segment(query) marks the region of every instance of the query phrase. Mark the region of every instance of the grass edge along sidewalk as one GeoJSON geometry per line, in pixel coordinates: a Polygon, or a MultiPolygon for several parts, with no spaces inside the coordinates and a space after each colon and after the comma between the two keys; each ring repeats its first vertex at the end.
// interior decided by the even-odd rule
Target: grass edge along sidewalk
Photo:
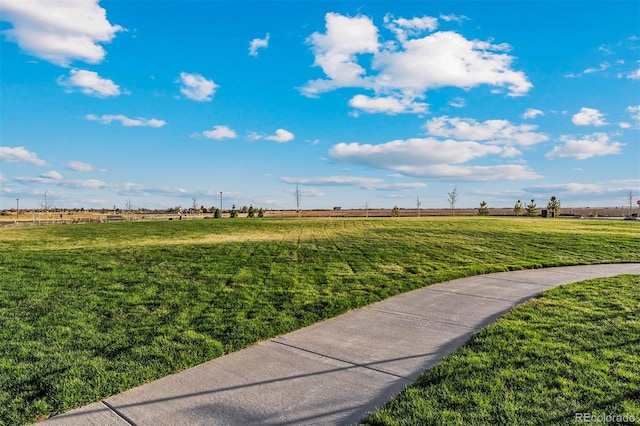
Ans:
{"type": "Polygon", "coordinates": [[[633,424],[640,424],[640,353],[637,349],[640,335],[640,275],[625,275],[573,283],[549,290],[509,311],[493,324],[476,334],[463,346],[443,360],[440,364],[422,374],[415,382],[377,411],[364,418],[360,425],[573,424],[582,424],[593,421],[633,424]]]}

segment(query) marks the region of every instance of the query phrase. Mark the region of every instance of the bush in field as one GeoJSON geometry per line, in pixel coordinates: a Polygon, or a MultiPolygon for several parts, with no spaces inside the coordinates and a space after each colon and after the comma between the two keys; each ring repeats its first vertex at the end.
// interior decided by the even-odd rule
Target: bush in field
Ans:
{"type": "Polygon", "coordinates": [[[260,218],[264,217],[264,209],[261,207],[258,211],[258,217],[260,218]]]}
{"type": "Polygon", "coordinates": [[[549,201],[547,205],[547,208],[550,213],[551,217],[556,217],[561,206],[560,200],[555,197],[557,196],[552,196],[549,201]]]}
{"type": "Polygon", "coordinates": [[[233,205],[231,210],[230,213],[230,217],[233,218],[237,218],[238,216],[238,210],[237,210],[235,205],[233,205]]]}
{"type": "Polygon", "coordinates": [[[488,206],[486,202],[484,201],[482,201],[478,210],[478,215],[481,216],[487,216],[489,213],[488,206]]]}
{"type": "Polygon", "coordinates": [[[398,206],[394,206],[391,213],[392,217],[399,217],[400,214],[398,206]]]}
{"type": "Polygon", "coordinates": [[[519,199],[516,204],[514,206],[514,215],[518,217],[522,215],[523,211],[523,206],[521,201],[519,199]]]}
{"type": "Polygon", "coordinates": [[[221,218],[221,212],[219,208],[216,208],[214,212],[214,218],[221,218]]]}
{"type": "Polygon", "coordinates": [[[255,217],[255,209],[250,205],[247,211],[248,217],[252,218],[255,217]]]}

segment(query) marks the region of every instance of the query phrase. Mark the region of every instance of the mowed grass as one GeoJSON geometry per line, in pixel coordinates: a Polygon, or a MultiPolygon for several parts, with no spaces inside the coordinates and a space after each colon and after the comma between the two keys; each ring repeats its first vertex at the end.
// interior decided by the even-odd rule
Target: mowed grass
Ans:
{"type": "Polygon", "coordinates": [[[495,323],[478,333],[465,345],[421,377],[378,411],[363,420],[361,425],[526,425],[585,424],[586,412],[597,423],[634,424],[640,421],[640,275],[592,280],[568,285],[551,290],[508,312],[495,323]]]}
{"type": "Polygon", "coordinates": [[[455,278],[489,272],[560,265],[640,261],[640,226],[631,221],[594,221],[499,218],[426,218],[422,219],[249,219],[97,224],[0,229],[0,423],[23,424],[80,406],[263,340],[409,290],[455,278]]]}

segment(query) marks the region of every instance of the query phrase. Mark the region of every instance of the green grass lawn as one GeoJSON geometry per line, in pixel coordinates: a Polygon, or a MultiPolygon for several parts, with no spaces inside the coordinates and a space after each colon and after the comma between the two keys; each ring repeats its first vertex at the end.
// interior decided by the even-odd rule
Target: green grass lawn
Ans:
{"type": "Polygon", "coordinates": [[[80,406],[263,340],[409,290],[455,278],[489,272],[563,265],[640,261],[640,228],[636,222],[465,217],[461,218],[385,219],[250,219],[94,224],[0,229],[0,423],[23,424],[80,406]]]}
{"type": "Polygon", "coordinates": [[[550,290],[507,313],[495,323],[477,334],[465,345],[432,369],[427,371],[413,384],[378,411],[363,420],[362,425],[468,425],[529,424],[533,425],[584,424],[587,415],[593,418],[611,419],[594,423],[627,424],[640,424],[640,275],[584,281],[550,290]]]}

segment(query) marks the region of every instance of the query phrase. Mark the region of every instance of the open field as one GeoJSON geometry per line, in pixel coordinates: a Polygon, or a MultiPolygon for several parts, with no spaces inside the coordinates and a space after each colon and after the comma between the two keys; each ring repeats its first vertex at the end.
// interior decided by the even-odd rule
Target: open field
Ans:
{"type": "Polygon", "coordinates": [[[636,275],[586,281],[550,290],[507,313],[494,324],[478,333],[465,345],[432,369],[425,372],[419,379],[375,413],[363,420],[362,425],[383,425],[552,424],[583,424],[588,423],[635,424],[640,421],[640,278],[636,275]]]}
{"type": "Polygon", "coordinates": [[[22,424],[79,406],[260,341],[408,290],[459,277],[504,270],[578,264],[640,261],[640,223],[633,221],[590,221],[484,217],[434,218],[354,219],[255,219],[110,223],[43,227],[0,228],[0,423],[22,424]]]}

